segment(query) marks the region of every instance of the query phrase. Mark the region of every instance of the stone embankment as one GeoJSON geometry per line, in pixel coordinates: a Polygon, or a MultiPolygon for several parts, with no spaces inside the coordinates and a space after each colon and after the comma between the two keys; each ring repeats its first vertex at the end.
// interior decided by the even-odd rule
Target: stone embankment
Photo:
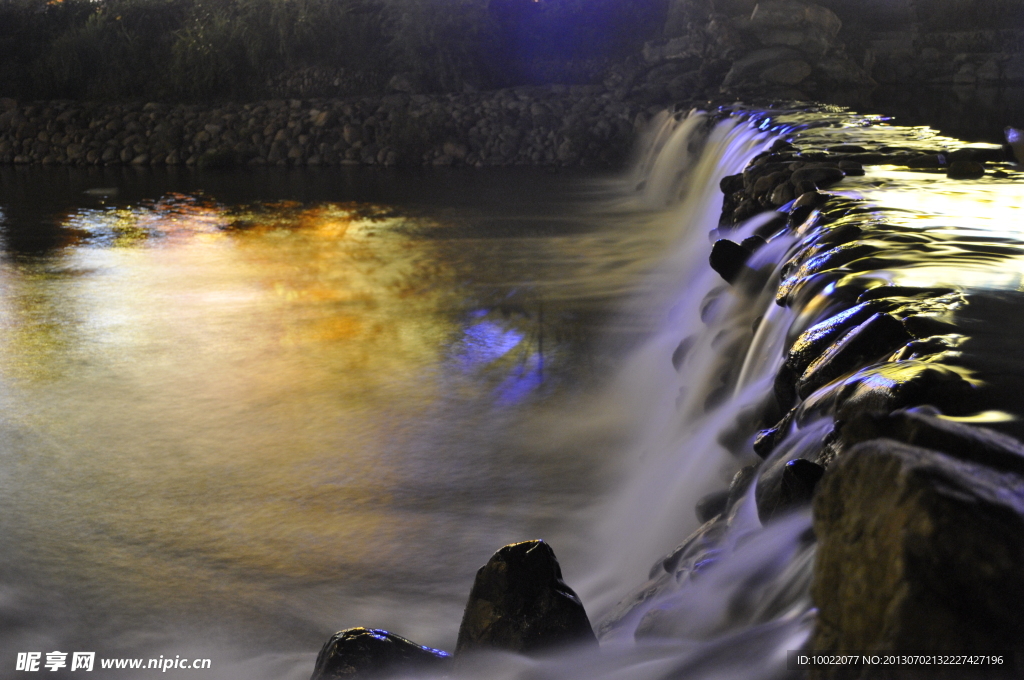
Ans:
{"type": "Polygon", "coordinates": [[[381,165],[385,166],[462,165],[608,166],[621,163],[631,146],[637,129],[647,120],[643,105],[614,99],[602,86],[554,86],[499,90],[494,92],[434,95],[400,93],[348,99],[283,100],[213,105],[171,105],[155,102],[119,103],[43,102],[21,104],[10,99],[0,100],[0,163],[58,165],[125,165],[144,166],[181,165],[205,167],[264,166],[381,165]]]}

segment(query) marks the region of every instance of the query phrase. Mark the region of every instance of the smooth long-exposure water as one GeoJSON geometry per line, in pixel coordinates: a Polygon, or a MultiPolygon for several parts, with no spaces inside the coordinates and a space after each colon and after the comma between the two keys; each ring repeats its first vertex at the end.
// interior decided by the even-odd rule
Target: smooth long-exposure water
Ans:
{"type": "Polygon", "coordinates": [[[663,237],[642,221],[591,210],[584,178],[528,173],[347,176],[339,173],[210,177],[17,169],[2,175],[4,257],[0,267],[0,432],[1,652],[7,666],[19,651],[95,651],[99,657],[211,657],[215,677],[308,677],[317,648],[334,629],[357,625],[385,627],[428,644],[451,648],[475,569],[502,544],[543,535],[557,546],[569,578],[583,569],[571,526],[593,498],[605,449],[596,437],[564,439],[554,435],[551,412],[587,386],[600,384],[617,349],[643,331],[643,314],[616,317],[618,342],[596,342],[614,307],[640,286],[663,237]]]}
{"type": "MultiPolygon", "coordinates": [[[[941,141],[927,129],[886,127],[876,117],[779,111],[771,122],[732,119],[713,127],[704,116],[658,118],[634,173],[622,178],[524,173],[261,173],[242,177],[12,170],[0,175],[5,256],[0,267],[0,499],[2,664],[21,651],[96,651],[98,657],[209,657],[213,668],[175,677],[306,678],[318,648],[333,630],[359,625],[385,628],[426,645],[451,649],[474,572],[502,544],[541,536],[550,542],[602,635],[602,652],[534,660],[498,656],[460,669],[460,678],[786,678],[785,652],[804,644],[814,617],[807,589],[814,555],[807,511],[763,527],[749,498],[736,505],[714,554],[680,551],[689,576],[679,582],[650,568],[698,527],[692,506],[702,494],[726,487],[739,467],[753,461],[754,420],[792,339],[835,307],[827,287],[786,308],[774,303],[781,264],[800,243],[790,234],[770,239],[749,264],[773,273],[760,289],[726,288],[705,262],[722,203],[717,183],[780,135],[802,126],[801,144],[928,145],[941,141]],[[650,577],[658,595],[630,610],[618,605],[650,577]],[[672,355],[683,338],[686,350],[673,371],[672,355]]],[[[836,187],[847,195],[894,209],[864,214],[907,232],[892,267],[856,273],[879,281],[957,287],[986,315],[986,293],[1020,288],[1017,173],[967,183],[881,166],[836,187]]],[[[817,450],[832,422],[809,414],[776,449],[775,457],[817,450]]],[[[997,370],[979,364],[961,369],[994,384],[997,370]]],[[[733,235],[738,240],[758,227],[757,218],[733,235]]]]}

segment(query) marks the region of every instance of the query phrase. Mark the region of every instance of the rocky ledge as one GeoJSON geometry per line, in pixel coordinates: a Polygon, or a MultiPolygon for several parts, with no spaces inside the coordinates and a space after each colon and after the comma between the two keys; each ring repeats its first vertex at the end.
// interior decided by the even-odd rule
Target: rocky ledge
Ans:
{"type": "Polygon", "coordinates": [[[327,641],[319,654],[311,680],[330,680],[355,677],[376,677],[406,671],[442,669],[480,651],[494,650],[532,655],[574,645],[597,646],[597,641],[580,599],[562,579],[561,569],[552,549],[544,541],[534,540],[508,545],[498,550],[478,572],[469,597],[459,631],[455,654],[422,646],[387,631],[373,629],[355,628],[339,631],[327,641]]]}
{"type": "Polygon", "coordinates": [[[381,165],[385,166],[468,165],[608,166],[621,164],[647,114],[641,104],[616,99],[602,86],[553,86],[476,93],[432,95],[397,92],[382,96],[340,99],[282,100],[214,105],[170,105],[156,102],[112,103],[57,101],[22,104],[10,99],[0,99],[0,163],[58,165],[182,165],[203,167],[262,166],[381,165]]]}
{"type": "Polygon", "coordinates": [[[906,651],[932,653],[1001,654],[1002,665],[907,668],[892,676],[866,666],[835,666],[812,669],[813,678],[1010,678],[1024,675],[1024,508],[1024,444],[1010,435],[964,422],[977,413],[1009,412],[1006,422],[1020,417],[1014,354],[1000,355],[1001,368],[992,369],[986,335],[1006,337],[1005,323],[1019,316],[1020,293],[893,285],[872,274],[934,259],[991,266],[1021,256],[1021,248],[982,237],[951,240],[936,232],[901,227],[895,212],[827,191],[870,165],[893,165],[965,181],[1015,172],[1008,150],[996,148],[905,148],[844,146],[803,150],[781,141],[737,175],[723,179],[724,209],[710,263],[733,287],[760,288],[770,280],[754,253],[776,239],[795,234],[800,241],[788,251],[776,289],[776,304],[800,309],[817,296],[828,295],[830,306],[791,343],[761,417],[763,425],[753,444],[763,461],[737,472],[730,489],[705,497],[696,508],[703,525],[679,550],[683,558],[665,562],[668,573],[713,554],[731,509],[752,483],[760,520],[765,523],[801,506],[813,505],[816,548],[812,592],[818,614],[811,649],[826,654],[906,651]],[[821,446],[810,450],[782,446],[786,436],[824,417],[834,424],[821,446]],[[739,222],[773,209],[756,234],[739,242],[727,239],[739,222]]]}

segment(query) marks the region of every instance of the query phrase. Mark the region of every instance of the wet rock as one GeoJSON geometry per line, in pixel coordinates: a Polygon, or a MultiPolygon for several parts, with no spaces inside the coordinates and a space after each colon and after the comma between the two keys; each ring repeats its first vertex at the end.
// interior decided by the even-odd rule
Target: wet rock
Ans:
{"type": "Polygon", "coordinates": [[[759,468],[759,464],[751,464],[742,468],[736,472],[731,481],[728,491],[727,508],[732,508],[746,494],[756,477],[759,468]]]}
{"type": "Polygon", "coordinates": [[[952,421],[930,414],[913,410],[898,410],[891,413],[870,412],[858,414],[853,418],[841,424],[840,437],[844,447],[850,448],[869,439],[883,438],[890,439],[914,446],[941,452],[960,460],[983,465],[998,470],[1024,475],[1024,444],[1014,438],[987,428],[952,421]]]}
{"type": "Polygon", "coordinates": [[[783,411],[788,411],[797,401],[796,383],[802,370],[798,373],[787,365],[783,365],[777,374],[773,384],[773,395],[779,408],[783,411]]]}
{"type": "Polygon", "coordinates": [[[718,273],[728,284],[734,284],[744,269],[745,262],[750,258],[751,251],[732,241],[725,239],[720,239],[714,243],[709,259],[711,268],[718,273]]]}
{"type": "Polygon", "coordinates": [[[913,339],[900,322],[886,313],[875,313],[831,345],[816,359],[807,368],[797,383],[797,391],[800,398],[805,398],[817,389],[858,368],[876,362],[913,339]]]}
{"type": "Polygon", "coordinates": [[[798,376],[802,375],[809,365],[823,354],[828,347],[839,340],[843,334],[862,323],[880,310],[877,304],[860,303],[834,315],[812,326],[803,332],[793,344],[787,354],[786,365],[798,376]]]}
{"type": "Polygon", "coordinates": [[[863,176],[866,174],[862,164],[854,161],[843,160],[838,162],[838,168],[843,171],[846,176],[863,176]]]}
{"type": "Polygon", "coordinates": [[[757,482],[755,497],[760,520],[764,523],[810,502],[815,488],[824,471],[824,467],[811,461],[798,458],[790,460],[780,460],[763,471],[757,482]]]}
{"type": "Polygon", "coordinates": [[[596,644],[596,639],[583,606],[578,597],[562,579],[560,567],[551,548],[544,541],[534,540],[501,547],[478,572],[460,626],[456,650],[458,654],[480,649],[499,649],[513,652],[530,653],[568,644],[596,644]]]}
{"type": "Polygon", "coordinates": [[[418,645],[402,637],[384,630],[361,628],[345,629],[334,634],[320,651],[310,680],[333,680],[337,679],[378,677],[405,670],[418,669],[424,670],[439,669],[448,665],[452,659],[447,652],[418,645]]]}
{"type": "Polygon", "coordinates": [[[780,207],[788,203],[794,199],[795,190],[791,184],[787,182],[779,185],[774,189],[770,198],[770,203],[776,207],[780,207]]]}
{"type": "Polygon", "coordinates": [[[845,154],[854,153],[858,154],[865,153],[868,151],[865,147],[859,145],[849,144],[841,144],[828,147],[825,149],[830,153],[845,154]]]}
{"type": "Polygon", "coordinates": [[[714,553],[719,541],[727,529],[727,523],[717,518],[711,518],[703,524],[669,554],[653,566],[650,572],[651,579],[661,571],[673,575],[678,580],[687,574],[714,553]]]}
{"type": "MultiPolygon", "coordinates": [[[[801,407],[807,413],[833,414],[839,422],[846,422],[861,413],[882,411],[889,412],[904,408],[926,404],[934,406],[944,413],[952,415],[965,415],[974,411],[975,389],[958,373],[952,369],[922,361],[905,361],[897,363],[888,363],[863,370],[826,390],[821,390],[807,399],[801,407]]],[[[828,460],[820,461],[827,466],[828,460]]]]}
{"type": "Polygon", "coordinates": [[[915,297],[935,297],[955,292],[952,288],[932,287],[915,287],[887,285],[873,287],[861,294],[857,299],[858,303],[867,301],[893,297],[900,297],[904,298],[915,297]]]}
{"type": "Polygon", "coordinates": [[[757,234],[751,235],[753,236],[748,237],[741,242],[740,246],[752,253],[767,245],[765,238],[757,234]]]}
{"type": "Polygon", "coordinates": [[[695,507],[695,512],[699,521],[704,524],[725,511],[729,497],[729,490],[714,492],[703,497],[698,501],[695,507]]]}
{"type": "MultiPolygon", "coordinates": [[[[945,454],[878,438],[858,445],[829,467],[818,486],[814,501],[814,529],[818,542],[811,593],[819,614],[810,648],[826,653],[869,650],[957,653],[976,653],[980,650],[1024,651],[1024,578],[1024,477],[955,459],[945,454]]],[[[930,667],[925,674],[898,676],[927,678],[1020,677],[1024,667],[1014,665],[983,669],[930,667]]],[[[830,671],[817,674],[823,678],[861,677],[830,671]]]]}
{"type": "Polygon", "coordinates": [[[788,274],[785,281],[780,285],[776,298],[777,304],[786,305],[795,289],[800,285],[802,281],[816,274],[841,267],[859,259],[868,257],[877,253],[877,248],[872,245],[858,241],[854,241],[837,246],[812,257],[798,267],[795,272],[788,274]]]}
{"type": "Polygon", "coordinates": [[[985,168],[982,163],[968,160],[958,160],[951,163],[947,171],[947,177],[951,179],[978,179],[985,175],[985,168]]]}
{"type": "Polygon", "coordinates": [[[790,181],[795,186],[799,186],[801,182],[807,181],[812,182],[819,188],[825,188],[838,182],[845,177],[845,173],[837,167],[826,166],[822,165],[811,165],[795,170],[792,174],[790,181]]]}
{"type": "Polygon", "coordinates": [[[932,314],[915,314],[907,316],[904,320],[904,326],[913,337],[921,339],[937,335],[952,334],[958,330],[956,326],[943,320],[932,314]]]}

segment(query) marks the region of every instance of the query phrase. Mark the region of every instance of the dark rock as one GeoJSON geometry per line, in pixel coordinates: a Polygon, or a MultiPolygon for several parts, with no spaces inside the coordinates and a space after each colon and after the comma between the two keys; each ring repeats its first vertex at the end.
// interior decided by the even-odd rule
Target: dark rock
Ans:
{"type": "Polygon", "coordinates": [[[781,460],[763,471],[757,482],[755,496],[759,517],[763,523],[805,504],[810,502],[816,485],[824,472],[824,468],[819,464],[800,458],[789,460],[781,460]]]}
{"type": "Polygon", "coordinates": [[[744,264],[751,255],[751,251],[732,241],[725,239],[720,239],[714,243],[709,259],[710,265],[727,283],[734,284],[744,268],[744,264]]]}
{"type": "Polygon", "coordinates": [[[857,162],[847,160],[843,160],[838,163],[839,169],[843,171],[846,176],[864,176],[865,172],[862,164],[857,162]]]}
{"type": "Polygon", "coordinates": [[[914,446],[938,451],[964,461],[985,465],[995,469],[1024,475],[1024,444],[1012,437],[989,429],[948,420],[930,414],[907,410],[898,410],[891,413],[861,413],[840,425],[840,439],[844,447],[848,448],[867,440],[879,438],[891,439],[914,446]]]}
{"type": "MultiPolygon", "coordinates": [[[[811,594],[819,612],[810,648],[826,654],[870,650],[958,653],[979,653],[985,650],[1018,651],[1017,659],[1007,658],[1003,667],[930,666],[919,674],[901,673],[891,677],[942,678],[1021,677],[1024,646],[1024,535],[1024,477],[953,459],[945,454],[880,438],[859,444],[828,468],[814,498],[814,529],[818,543],[811,594]]],[[[860,678],[860,672],[831,670],[816,673],[818,678],[860,678]]]]}
{"type": "Polygon", "coordinates": [[[733,507],[746,493],[755,479],[759,468],[759,464],[752,464],[742,468],[736,472],[731,481],[728,492],[727,508],[733,507]]]}
{"type": "MultiPolygon", "coordinates": [[[[845,422],[864,412],[890,412],[898,409],[928,404],[934,406],[944,413],[954,415],[964,415],[975,411],[976,395],[973,387],[955,370],[923,361],[904,361],[897,363],[887,363],[865,369],[810,396],[799,408],[802,419],[810,414],[835,416],[837,422],[845,422]]],[[[827,453],[818,461],[827,466],[831,456],[827,453]]]]}
{"type": "Polygon", "coordinates": [[[761,78],[766,82],[777,85],[796,85],[807,79],[812,74],[812,68],[806,61],[797,59],[783,62],[765,69],[761,74],[761,78]]]}
{"type": "Polygon", "coordinates": [[[752,51],[733,63],[723,82],[723,88],[730,88],[752,83],[759,83],[763,72],[787,62],[802,61],[802,55],[799,51],[786,47],[775,46],[752,51]]]}
{"type": "Polygon", "coordinates": [[[819,388],[852,371],[881,359],[901,347],[912,339],[899,320],[886,313],[875,313],[831,345],[816,359],[807,368],[797,383],[797,391],[800,398],[805,398],[819,388]]]}
{"type": "Polygon", "coordinates": [[[798,397],[796,389],[796,383],[800,374],[803,369],[798,373],[794,371],[789,365],[783,365],[777,374],[773,384],[773,395],[779,408],[785,411],[789,410],[796,402],[798,397]]]}
{"type": "Polygon", "coordinates": [[[829,50],[843,24],[833,12],[819,5],[791,0],[768,0],[757,3],[750,17],[750,26],[761,44],[771,46],[779,45],[796,48],[805,53],[813,55],[822,55],[829,50]]]}
{"type": "Polygon", "coordinates": [[[673,352],[671,359],[672,364],[676,371],[680,370],[682,363],[695,341],[693,335],[682,340],[673,352]]]}
{"type": "Polygon", "coordinates": [[[413,668],[436,669],[443,667],[451,661],[451,657],[447,652],[418,645],[404,638],[384,630],[361,628],[345,629],[334,634],[322,648],[317,658],[311,680],[329,680],[358,677],[362,678],[375,677],[413,668]]]}
{"type": "Polygon", "coordinates": [[[729,490],[714,492],[703,497],[698,501],[695,507],[695,512],[698,519],[701,523],[706,523],[720,514],[725,511],[729,497],[729,490]]]}
{"type": "Polygon", "coordinates": [[[795,190],[791,184],[787,182],[777,185],[771,195],[769,203],[776,207],[780,207],[788,203],[794,199],[795,190]]]}
{"type": "Polygon", "coordinates": [[[788,216],[784,213],[776,212],[755,230],[754,235],[766,239],[772,236],[786,227],[788,216]]]}
{"type": "Polygon", "coordinates": [[[724,177],[720,181],[720,188],[723,193],[727,195],[743,190],[744,187],[743,174],[737,174],[724,177]]]}
{"type": "Polygon", "coordinates": [[[922,154],[911,158],[906,161],[905,165],[910,168],[921,169],[933,169],[945,166],[945,157],[941,154],[922,154]]]}
{"type": "Polygon", "coordinates": [[[958,160],[951,163],[947,171],[947,177],[951,179],[978,179],[985,175],[985,168],[982,163],[968,160],[958,160]]]}
{"type": "Polygon", "coordinates": [[[942,320],[931,315],[921,314],[908,316],[904,321],[904,326],[909,333],[915,338],[927,338],[932,336],[956,333],[958,329],[955,325],[942,320]]]}
{"type": "Polygon", "coordinates": [[[755,234],[741,241],[740,246],[744,248],[752,253],[756,251],[767,244],[767,241],[762,236],[755,234]]]}
{"type": "Polygon", "coordinates": [[[837,167],[826,166],[822,165],[810,165],[794,171],[790,179],[791,183],[795,186],[799,186],[801,182],[808,181],[813,182],[818,188],[825,188],[840,181],[845,177],[845,173],[837,167]]]}
{"type": "Polygon", "coordinates": [[[478,572],[461,622],[456,649],[457,654],[479,649],[498,649],[522,653],[532,653],[554,647],[576,643],[597,644],[590,622],[578,597],[562,579],[560,567],[551,548],[544,541],[534,540],[509,545],[498,550],[478,572]]]}
{"type": "Polygon", "coordinates": [[[828,196],[820,193],[816,188],[807,192],[800,194],[797,198],[797,202],[793,204],[793,208],[816,208],[828,200],[828,196]]]}

